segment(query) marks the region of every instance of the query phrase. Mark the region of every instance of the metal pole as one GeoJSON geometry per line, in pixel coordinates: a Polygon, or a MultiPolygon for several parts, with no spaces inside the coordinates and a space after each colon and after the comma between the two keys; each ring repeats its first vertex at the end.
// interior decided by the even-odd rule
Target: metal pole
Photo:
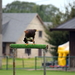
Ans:
{"type": "Polygon", "coordinates": [[[46,61],[45,54],[45,50],[43,50],[43,55],[44,67],[44,75],[46,75],[46,61]]]}
{"type": "Polygon", "coordinates": [[[13,49],[13,75],[15,75],[15,49],[13,49]]]}
{"type": "Polygon", "coordinates": [[[22,58],[22,63],[24,69],[24,58],[22,58]]]}
{"type": "Polygon", "coordinates": [[[35,70],[37,70],[37,57],[35,57],[35,70]]]}
{"type": "Polygon", "coordinates": [[[6,56],[6,70],[8,70],[8,56],[6,56]]]}
{"type": "Polygon", "coordinates": [[[69,53],[68,60],[68,64],[70,70],[70,60],[71,58],[69,53]]]}

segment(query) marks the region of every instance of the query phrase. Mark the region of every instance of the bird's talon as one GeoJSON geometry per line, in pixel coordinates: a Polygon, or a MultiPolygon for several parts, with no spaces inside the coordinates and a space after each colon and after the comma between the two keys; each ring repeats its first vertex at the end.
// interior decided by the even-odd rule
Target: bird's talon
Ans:
{"type": "Polygon", "coordinates": [[[32,44],[35,45],[35,43],[32,44]]]}
{"type": "Polygon", "coordinates": [[[27,43],[26,45],[28,45],[27,43]]]}

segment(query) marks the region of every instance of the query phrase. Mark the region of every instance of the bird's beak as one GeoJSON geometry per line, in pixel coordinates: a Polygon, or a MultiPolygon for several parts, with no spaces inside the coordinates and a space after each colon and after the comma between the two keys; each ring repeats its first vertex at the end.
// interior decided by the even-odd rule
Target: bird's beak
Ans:
{"type": "Polygon", "coordinates": [[[38,31],[37,29],[36,31],[38,31]]]}
{"type": "Polygon", "coordinates": [[[36,30],[37,32],[41,30],[36,30]]]}
{"type": "Polygon", "coordinates": [[[23,31],[26,33],[28,33],[28,31],[23,31]]]}

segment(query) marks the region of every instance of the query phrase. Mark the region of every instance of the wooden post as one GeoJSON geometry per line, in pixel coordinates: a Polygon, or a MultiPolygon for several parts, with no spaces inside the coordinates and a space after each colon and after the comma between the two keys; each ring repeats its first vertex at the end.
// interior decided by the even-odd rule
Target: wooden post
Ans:
{"type": "Polygon", "coordinates": [[[43,50],[43,56],[44,68],[44,75],[46,75],[46,63],[45,54],[45,50],[43,50]]]}
{"type": "Polygon", "coordinates": [[[22,56],[22,65],[24,69],[24,58],[22,56]]]}
{"type": "Polygon", "coordinates": [[[13,75],[15,75],[15,49],[13,49],[13,75]]]}
{"type": "MultiPolygon", "coordinates": [[[[0,0],[0,56],[2,56],[2,0],[0,0]]],[[[2,69],[2,57],[0,57],[0,69],[2,69]]]]}
{"type": "Polygon", "coordinates": [[[35,57],[35,70],[37,70],[37,57],[35,57]]]}
{"type": "Polygon", "coordinates": [[[8,70],[8,56],[6,56],[6,70],[8,70]]]}

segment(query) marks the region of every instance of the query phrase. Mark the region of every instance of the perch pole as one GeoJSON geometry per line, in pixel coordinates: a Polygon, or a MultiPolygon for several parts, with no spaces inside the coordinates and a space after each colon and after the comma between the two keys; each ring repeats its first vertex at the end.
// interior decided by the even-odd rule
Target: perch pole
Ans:
{"type": "Polygon", "coordinates": [[[33,48],[42,49],[46,49],[47,47],[47,45],[41,44],[27,44],[29,45],[23,44],[10,44],[10,47],[13,48],[33,48]]]}
{"type": "Polygon", "coordinates": [[[29,45],[23,44],[10,44],[10,47],[13,48],[13,75],[15,75],[15,49],[20,48],[26,48],[39,49],[43,49],[43,55],[44,67],[44,75],[46,75],[46,67],[45,54],[46,49],[47,51],[48,45],[40,44],[27,44],[29,45]]]}

